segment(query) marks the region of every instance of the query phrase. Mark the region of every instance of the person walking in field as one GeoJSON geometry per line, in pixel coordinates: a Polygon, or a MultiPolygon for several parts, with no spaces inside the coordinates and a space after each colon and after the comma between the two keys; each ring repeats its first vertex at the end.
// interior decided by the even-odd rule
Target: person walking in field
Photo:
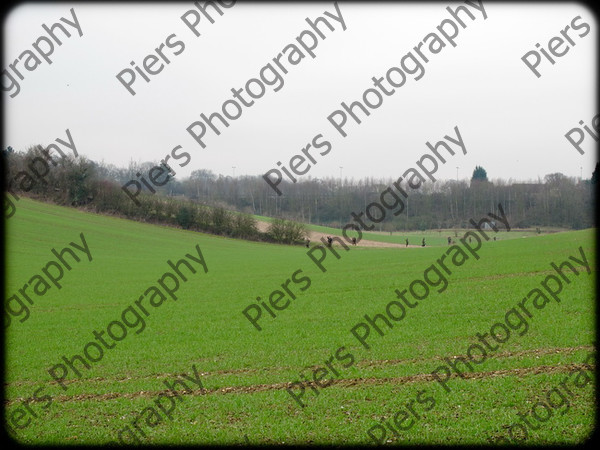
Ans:
{"type": "Polygon", "coordinates": [[[328,236],[327,239],[329,248],[330,247],[332,246],[332,242],[333,240],[331,236],[328,236]]]}
{"type": "Polygon", "coordinates": [[[425,238],[423,238],[422,243],[422,247],[425,247],[425,245],[426,247],[425,238]]]}
{"type": "Polygon", "coordinates": [[[406,243],[406,247],[408,247],[409,243],[409,241],[407,237],[405,241],[406,243]]]}
{"type": "Polygon", "coordinates": [[[352,243],[355,247],[357,243],[357,241],[356,237],[353,237],[352,239],[352,243]]]}

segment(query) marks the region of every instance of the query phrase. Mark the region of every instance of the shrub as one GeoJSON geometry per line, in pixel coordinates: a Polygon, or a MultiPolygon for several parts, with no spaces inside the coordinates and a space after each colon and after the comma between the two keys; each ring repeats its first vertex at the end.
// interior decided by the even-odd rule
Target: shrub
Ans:
{"type": "Polygon", "coordinates": [[[306,239],[307,235],[307,231],[305,225],[300,223],[277,218],[272,221],[267,232],[268,236],[277,242],[281,243],[290,244],[299,243],[306,239]]]}
{"type": "Polygon", "coordinates": [[[176,215],[176,221],[178,225],[187,230],[193,222],[193,211],[189,207],[185,206],[181,206],[178,211],[176,215]]]}

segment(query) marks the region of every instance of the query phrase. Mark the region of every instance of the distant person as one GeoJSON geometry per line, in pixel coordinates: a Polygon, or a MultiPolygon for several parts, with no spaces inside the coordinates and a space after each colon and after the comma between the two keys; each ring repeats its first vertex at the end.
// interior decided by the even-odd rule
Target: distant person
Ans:
{"type": "Polygon", "coordinates": [[[331,236],[328,236],[327,239],[329,248],[330,247],[332,246],[332,242],[333,240],[331,236]]]}
{"type": "Polygon", "coordinates": [[[353,237],[352,239],[352,243],[355,247],[357,242],[357,241],[356,237],[353,237]]]}
{"type": "Polygon", "coordinates": [[[409,243],[409,241],[407,237],[405,241],[406,243],[406,247],[408,247],[409,243]]]}
{"type": "Polygon", "coordinates": [[[426,247],[425,238],[423,238],[422,243],[422,247],[425,247],[425,245],[426,247]]]}
{"type": "Polygon", "coordinates": [[[306,241],[306,248],[309,248],[310,242],[310,241],[308,238],[306,241]]]}
{"type": "Polygon", "coordinates": [[[448,245],[451,245],[452,241],[451,237],[449,235],[448,239],[447,237],[448,245]]]}

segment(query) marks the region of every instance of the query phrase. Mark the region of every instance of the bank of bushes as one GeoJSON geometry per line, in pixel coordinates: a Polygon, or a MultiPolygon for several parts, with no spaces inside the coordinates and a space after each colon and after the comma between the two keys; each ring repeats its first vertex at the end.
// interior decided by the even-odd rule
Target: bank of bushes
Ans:
{"type": "MultiPolygon", "coordinates": [[[[180,198],[142,193],[136,198],[137,203],[125,194],[117,182],[99,176],[99,166],[94,162],[81,157],[74,158],[70,157],[54,158],[56,165],[46,163],[49,167],[45,170],[43,160],[48,161],[41,146],[36,146],[23,153],[7,149],[3,151],[3,162],[5,166],[5,202],[12,202],[18,212],[18,199],[24,195],[40,200],[139,221],[180,227],[185,229],[242,239],[275,242],[285,244],[300,244],[307,234],[304,225],[281,219],[274,220],[266,232],[259,232],[255,218],[251,215],[227,210],[221,205],[206,205],[180,198]]],[[[5,204],[5,216],[8,209],[5,204]]]]}

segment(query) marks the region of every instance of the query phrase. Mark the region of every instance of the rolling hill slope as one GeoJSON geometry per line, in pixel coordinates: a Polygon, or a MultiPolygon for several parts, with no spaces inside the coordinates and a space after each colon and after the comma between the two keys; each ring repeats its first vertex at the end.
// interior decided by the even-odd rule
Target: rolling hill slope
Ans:
{"type": "MultiPolygon", "coordinates": [[[[370,248],[330,251],[312,250],[316,259],[323,258],[324,273],[303,248],[236,240],[107,217],[22,199],[15,216],[7,222],[6,296],[24,297],[19,291],[26,284],[31,302],[11,303],[10,323],[6,329],[6,411],[15,435],[21,442],[102,444],[122,438],[125,442],[160,443],[245,443],[245,435],[250,443],[371,443],[382,418],[390,419],[412,401],[417,409],[412,427],[395,435],[389,430],[383,439],[411,443],[487,443],[506,435],[508,426],[539,397],[575,370],[588,370],[582,365],[594,347],[594,291],[596,264],[592,229],[533,238],[483,242],[482,247],[447,274],[434,277],[432,268],[450,249],[445,246],[414,249],[370,248]],[[432,375],[449,358],[464,354],[479,334],[510,318],[512,336],[462,378],[453,373],[448,379],[449,393],[432,375]],[[505,315],[547,276],[556,273],[549,263],[569,260],[580,274],[563,285],[559,302],[552,300],[539,309],[530,307],[531,316],[505,315]],[[389,305],[398,299],[395,290],[411,289],[420,296],[425,285],[429,294],[405,308],[401,320],[389,305]],[[66,246],[81,260],[63,254],[71,269],[64,268],[59,290],[44,272],[58,273],[56,266],[49,265],[66,246]],[[165,382],[186,381],[189,393],[180,384],[179,398],[170,403],[165,382]],[[326,368],[327,388],[314,381],[315,368],[326,368]],[[370,330],[367,349],[351,330],[370,330]],[[582,247],[590,272],[569,257],[580,258],[582,247]],[[258,318],[259,331],[242,311],[258,318]],[[43,284],[36,275],[46,280],[49,287],[42,296],[43,284]],[[175,284],[166,271],[178,278],[178,290],[175,284]],[[304,385],[301,372],[313,382],[304,385]],[[158,406],[173,407],[167,415],[158,406]],[[91,259],[77,247],[87,248],[91,259]]],[[[589,386],[574,391],[568,411],[529,433],[530,442],[580,442],[593,428],[593,387],[589,386]]]]}

